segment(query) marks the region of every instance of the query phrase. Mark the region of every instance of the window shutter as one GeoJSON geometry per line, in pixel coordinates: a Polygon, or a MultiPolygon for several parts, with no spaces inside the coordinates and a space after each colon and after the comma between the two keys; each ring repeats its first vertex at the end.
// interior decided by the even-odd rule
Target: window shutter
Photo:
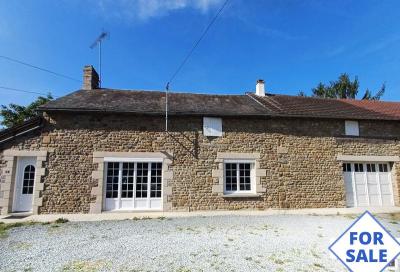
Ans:
{"type": "Polygon", "coordinates": [[[203,130],[204,136],[222,136],[222,118],[206,117],[204,117],[203,120],[203,130]]]}
{"type": "Polygon", "coordinates": [[[346,120],[345,123],[345,134],[351,136],[359,136],[359,125],[358,121],[350,121],[346,120]]]}

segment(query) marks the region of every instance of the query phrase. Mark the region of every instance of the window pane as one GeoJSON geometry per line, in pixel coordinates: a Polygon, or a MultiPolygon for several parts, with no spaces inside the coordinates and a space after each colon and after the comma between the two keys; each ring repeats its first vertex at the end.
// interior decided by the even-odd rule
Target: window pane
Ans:
{"type": "Polygon", "coordinates": [[[367,172],[376,172],[376,169],[375,164],[367,164],[367,172]]]}
{"type": "Polygon", "coordinates": [[[106,198],[117,198],[118,196],[118,181],[119,167],[119,163],[115,162],[110,162],[108,163],[107,164],[107,168],[106,187],[106,198]]]}
{"type": "Polygon", "coordinates": [[[379,168],[379,172],[388,172],[388,168],[387,164],[379,164],[378,167],[379,168]]]}
{"type": "Polygon", "coordinates": [[[122,175],[121,194],[121,198],[132,198],[133,196],[134,173],[134,163],[123,163],[122,170],[122,175]]]}
{"type": "Polygon", "coordinates": [[[33,165],[29,165],[25,167],[23,175],[23,180],[22,185],[23,183],[22,190],[22,194],[33,194],[34,179],[35,173],[35,168],[33,165]]]}
{"type": "Polygon", "coordinates": [[[251,163],[225,163],[225,191],[251,191],[251,163]]]}
{"type": "Polygon", "coordinates": [[[363,172],[364,171],[363,166],[363,164],[357,163],[354,164],[355,170],[355,172],[363,172]]]}
{"type": "Polygon", "coordinates": [[[136,191],[136,198],[147,198],[147,194],[148,168],[148,163],[137,163],[137,172],[136,191]]]}
{"type": "Polygon", "coordinates": [[[251,167],[250,163],[241,163],[239,164],[240,180],[240,191],[247,191],[251,190],[251,167]]]}
{"type": "Polygon", "coordinates": [[[351,164],[349,163],[343,163],[343,172],[351,172],[351,164]]]}
{"type": "Polygon", "coordinates": [[[162,171],[162,163],[151,163],[151,180],[150,197],[156,198],[160,198],[161,196],[161,187],[162,179],[161,175],[162,171]]]}
{"type": "Polygon", "coordinates": [[[236,191],[237,189],[237,164],[233,163],[226,163],[225,166],[225,190],[228,191],[236,191]]]}

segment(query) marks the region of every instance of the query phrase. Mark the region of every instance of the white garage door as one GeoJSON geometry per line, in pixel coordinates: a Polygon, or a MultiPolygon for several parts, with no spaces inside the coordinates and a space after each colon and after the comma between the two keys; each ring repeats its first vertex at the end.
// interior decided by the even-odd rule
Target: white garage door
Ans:
{"type": "Polygon", "coordinates": [[[383,206],[393,206],[393,195],[389,163],[379,163],[369,162],[367,163],[343,163],[343,171],[346,193],[346,201],[348,207],[383,206]]]}
{"type": "Polygon", "coordinates": [[[106,162],[105,187],[105,200],[104,209],[109,211],[112,210],[162,210],[162,162],[106,162]]]}

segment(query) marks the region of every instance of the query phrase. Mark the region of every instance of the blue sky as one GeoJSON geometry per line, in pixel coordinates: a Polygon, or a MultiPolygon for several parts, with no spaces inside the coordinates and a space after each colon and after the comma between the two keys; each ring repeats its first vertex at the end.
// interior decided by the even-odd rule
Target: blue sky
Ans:
{"type": "MultiPolygon", "coordinates": [[[[339,0],[335,1],[315,0],[304,1],[290,0],[230,0],[227,7],[171,86],[171,90],[204,93],[240,94],[254,89],[256,80],[260,78],[265,79],[268,92],[296,95],[301,89],[307,93],[321,81],[326,82],[337,78],[340,73],[346,72],[353,76],[358,75],[362,89],[369,88],[375,92],[386,81],[387,91],[382,99],[400,101],[400,1],[363,1],[339,0]]],[[[223,0],[106,0],[14,1],[0,0],[0,55],[11,57],[81,79],[82,67],[86,64],[97,65],[97,51],[88,47],[103,28],[110,32],[110,38],[103,43],[103,86],[113,88],[163,90],[166,82],[221,5],[223,0]]],[[[0,86],[43,92],[51,91],[55,96],[61,96],[80,88],[80,83],[61,78],[7,61],[0,58],[0,86]]],[[[25,104],[35,99],[36,95],[0,90],[0,104],[16,103],[25,104]]]]}

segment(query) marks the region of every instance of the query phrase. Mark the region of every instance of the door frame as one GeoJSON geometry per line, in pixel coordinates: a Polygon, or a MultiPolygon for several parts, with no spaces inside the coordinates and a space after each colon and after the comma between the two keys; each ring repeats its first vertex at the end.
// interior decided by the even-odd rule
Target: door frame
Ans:
{"type": "Polygon", "coordinates": [[[25,156],[21,157],[18,157],[17,160],[14,185],[13,192],[14,190],[13,195],[12,212],[32,212],[33,210],[34,197],[35,193],[35,189],[37,185],[37,158],[33,156],[25,156]],[[35,168],[33,189],[31,198],[32,198],[30,205],[30,209],[26,211],[23,211],[17,210],[18,202],[21,196],[17,194],[22,190],[23,184],[23,178],[25,167],[28,165],[33,165],[35,168]],[[21,163],[25,160],[32,160],[33,163],[21,163]]]}
{"type": "Polygon", "coordinates": [[[3,197],[2,198],[2,202],[1,215],[7,215],[12,213],[12,209],[14,198],[14,188],[17,166],[16,168],[17,162],[19,157],[36,157],[36,170],[34,192],[33,203],[33,207],[32,214],[38,214],[40,209],[43,204],[43,199],[41,193],[44,189],[44,178],[46,174],[46,170],[45,163],[47,161],[48,151],[46,150],[36,150],[4,149],[3,154],[3,159],[5,163],[5,167],[3,168],[3,172],[5,175],[5,179],[0,189],[0,193],[3,197]]]}
{"type": "Polygon", "coordinates": [[[104,157],[103,188],[103,199],[102,210],[108,212],[138,211],[163,211],[164,205],[164,170],[161,171],[161,197],[159,198],[160,202],[160,208],[150,208],[150,204],[151,198],[150,194],[151,186],[151,163],[162,163],[162,170],[164,166],[164,158],[150,158],[146,159],[140,158],[130,158],[108,157],[104,157]],[[122,164],[128,162],[135,163],[134,168],[134,188],[132,200],[132,209],[121,209],[122,203],[121,191],[122,181],[122,164]],[[107,177],[108,163],[110,162],[114,162],[119,163],[118,189],[118,197],[116,201],[118,208],[111,210],[106,210],[106,201],[107,203],[106,192],[107,177]],[[148,174],[148,188],[146,201],[147,205],[147,208],[141,208],[139,209],[135,207],[136,193],[137,169],[137,163],[149,163],[148,174]]]}

